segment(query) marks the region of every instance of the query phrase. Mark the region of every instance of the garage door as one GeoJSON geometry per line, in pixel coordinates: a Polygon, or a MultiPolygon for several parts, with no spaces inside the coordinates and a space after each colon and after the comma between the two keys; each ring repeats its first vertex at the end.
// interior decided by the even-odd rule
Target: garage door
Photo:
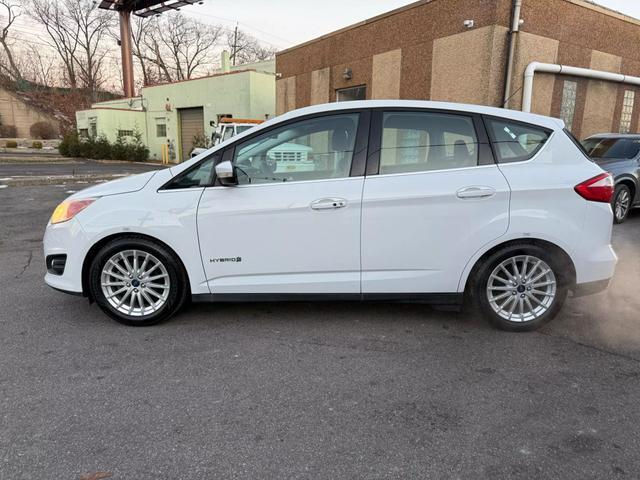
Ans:
{"type": "Polygon", "coordinates": [[[181,160],[185,160],[189,158],[191,152],[194,147],[194,137],[202,135],[204,131],[204,115],[202,106],[197,108],[191,108],[179,109],[181,141],[181,160]]]}

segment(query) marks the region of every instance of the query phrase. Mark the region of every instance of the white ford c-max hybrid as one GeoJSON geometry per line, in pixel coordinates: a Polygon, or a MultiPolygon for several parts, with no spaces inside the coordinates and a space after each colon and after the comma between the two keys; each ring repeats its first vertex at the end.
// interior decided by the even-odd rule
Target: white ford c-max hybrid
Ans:
{"type": "Polygon", "coordinates": [[[556,316],[569,292],[580,295],[604,290],[613,274],[617,258],[611,246],[613,178],[588,159],[558,119],[487,107],[420,101],[365,101],[320,105],[289,112],[225,142],[178,166],[92,187],[72,195],[55,209],[45,235],[46,283],[59,290],[87,296],[115,320],[130,325],[149,325],[173,316],[188,298],[198,301],[343,300],[415,301],[445,305],[475,304],[492,324],[502,329],[520,331],[535,329],[556,316]],[[287,143],[288,158],[268,154],[287,143]],[[297,157],[306,159],[305,168],[296,168],[297,157]],[[295,144],[306,154],[296,156],[295,144]]]}

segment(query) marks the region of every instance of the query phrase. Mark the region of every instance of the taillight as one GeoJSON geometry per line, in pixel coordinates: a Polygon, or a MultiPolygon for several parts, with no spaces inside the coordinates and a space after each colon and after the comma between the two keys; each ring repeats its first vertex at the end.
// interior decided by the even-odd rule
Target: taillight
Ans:
{"type": "Polygon", "coordinates": [[[614,191],[614,183],[613,176],[609,173],[603,173],[599,175],[583,182],[575,186],[574,189],[579,195],[589,201],[609,203],[612,199],[614,191]]]}

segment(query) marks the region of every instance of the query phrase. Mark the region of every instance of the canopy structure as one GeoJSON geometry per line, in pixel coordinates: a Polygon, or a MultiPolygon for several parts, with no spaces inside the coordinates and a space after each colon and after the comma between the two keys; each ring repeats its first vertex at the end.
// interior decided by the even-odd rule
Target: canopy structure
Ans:
{"type": "Polygon", "coordinates": [[[97,7],[98,9],[112,10],[118,12],[120,17],[120,40],[122,61],[124,95],[132,98],[135,94],[132,51],[131,42],[132,37],[130,19],[132,13],[140,17],[147,17],[161,14],[168,11],[175,10],[179,10],[181,7],[196,4],[202,4],[203,0],[100,0],[97,7]]]}
{"type": "Polygon", "coordinates": [[[178,10],[184,6],[192,5],[197,3],[202,4],[204,0],[170,0],[166,1],[156,0],[101,0],[98,6],[101,9],[132,12],[136,15],[142,17],[146,17],[160,14],[167,11],[178,10]]]}

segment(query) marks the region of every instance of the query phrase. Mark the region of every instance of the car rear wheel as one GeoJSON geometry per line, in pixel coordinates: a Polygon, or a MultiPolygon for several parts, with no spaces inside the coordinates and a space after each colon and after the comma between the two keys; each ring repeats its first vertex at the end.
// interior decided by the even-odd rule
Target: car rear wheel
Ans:
{"type": "Polygon", "coordinates": [[[500,329],[510,331],[529,331],[537,329],[554,318],[561,308],[567,295],[566,266],[554,255],[539,246],[511,246],[492,255],[483,262],[477,273],[474,293],[484,316],[490,323],[500,329]]]}
{"type": "Polygon", "coordinates": [[[100,250],[91,264],[90,273],[90,283],[91,293],[96,302],[105,313],[120,323],[133,326],[148,326],[164,320],[176,313],[186,299],[187,283],[183,267],[174,255],[161,245],[143,238],[120,238],[109,243],[100,250]]]}
{"type": "Polygon", "coordinates": [[[616,187],[612,203],[612,207],[614,214],[614,222],[618,224],[624,222],[628,215],[631,205],[632,197],[630,188],[627,186],[622,184],[617,186],[616,187]]]}

